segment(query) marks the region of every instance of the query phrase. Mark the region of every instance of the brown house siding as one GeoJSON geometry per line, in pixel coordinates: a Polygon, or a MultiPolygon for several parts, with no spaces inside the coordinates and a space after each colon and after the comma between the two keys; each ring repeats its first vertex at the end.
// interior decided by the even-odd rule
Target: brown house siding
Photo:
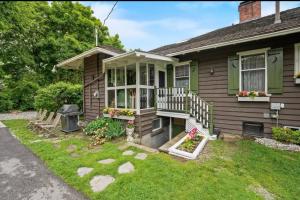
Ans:
{"type": "Polygon", "coordinates": [[[279,95],[272,94],[271,102],[284,103],[286,107],[279,112],[279,124],[281,125],[300,126],[300,86],[294,85],[294,43],[300,42],[300,34],[293,35],[240,45],[200,52],[192,55],[186,55],[180,59],[183,60],[189,60],[194,59],[198,60],[199,66],[199,93],[202,98],[214,103],[215,127],[220,128],[223,133],[231,133],[242,134],[242,125],[243,121],[264,122],[264,131],[267,135],[271,133],[271,127],[276,126],[276,119],[264,118],[264,113],[270,113],[270,103],[256,102],[238,102],[236,96],[228,96],[227,91],[228,86],[227,79],[227,61],[228,57],[236,54],[237,52],[268,47],[275,48],[283,47],[283,63],[284,67],[283,82],[283,93],[279,95]],[[213,75],[210,74],[211,68],[215,71],[213,75]]]}
{"type": "Polygon", "coordinates": [[[105,77],[103,72],[102,74],[102,61],[103,59],[108,57],[107,55],[103,54],[97,54],[84,59],[84,102],[85,120],[90,121],[101,115],[103,110],[105,106],[105,77]],[[93,93],[97,90],[99,90],[100,98],[93,97],[93,93]],[[94,81],[93,83],[89,84],[92,81],[98,77],[100,77],[99,80],[94,81]],[[98,59],[98,64],[97,62],[98,59]]]}

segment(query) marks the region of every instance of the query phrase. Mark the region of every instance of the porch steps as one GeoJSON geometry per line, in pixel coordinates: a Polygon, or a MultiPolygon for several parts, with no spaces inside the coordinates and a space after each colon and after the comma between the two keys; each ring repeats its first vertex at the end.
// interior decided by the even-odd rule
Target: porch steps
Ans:
{"type": "Polygon", "coordinates": [[[184,132],[182,132],[166,143],[157,149],[159,149],[159,151],[167,153],[169,153],[168,149],[176,143],[182,138],[186,135],[186,132],[182,131],[184,132]]]}

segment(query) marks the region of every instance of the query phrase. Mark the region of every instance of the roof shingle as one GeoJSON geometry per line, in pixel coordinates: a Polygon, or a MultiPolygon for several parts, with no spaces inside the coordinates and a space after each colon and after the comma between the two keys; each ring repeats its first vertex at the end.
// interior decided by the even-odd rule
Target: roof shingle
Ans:
{"type": "Polygon", "coordinates": [[[190,39],[186,41],[181,43],[177,43],[164,46],[148,51],[162,55],[166,55],[177,52],[199,47],[235,40],[270,33],[285,30],[293,28],[300,27],[300,7],[292,9],[281,12],[281,23],[274,24],[275,16],[274,14],[250,21],[230,26],[213,31],[190,39]]]}

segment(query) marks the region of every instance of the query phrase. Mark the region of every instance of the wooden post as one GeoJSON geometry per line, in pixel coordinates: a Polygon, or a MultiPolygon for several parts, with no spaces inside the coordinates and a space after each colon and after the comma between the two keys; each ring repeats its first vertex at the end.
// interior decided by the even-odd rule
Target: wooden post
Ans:
{"type": "Polygon", "coordinates": [[[185,113],[188,113],[188,92],[189,92],[188,88],[185,88],[185,113]]]}
{"type": "Polygon", "coordinates": [[[169,126],[169,142],[172,138],[172,130],[173,132],[172,127],[172,117],[170,117],[169,126]]]}
{"type": "Polygon", "coordinates": [[[157,110],[157,89],[155,85],[154,88],[154,109],[157,110]]]}
{"type": "Polygon", "coordinates": [[[211,136],[213,133],[213,128],[214,124],[213,119],[213,102],[211,102],[209,107],[210,109],[209,108],[210,113],[210,117],[209,132],[211,136]]]}

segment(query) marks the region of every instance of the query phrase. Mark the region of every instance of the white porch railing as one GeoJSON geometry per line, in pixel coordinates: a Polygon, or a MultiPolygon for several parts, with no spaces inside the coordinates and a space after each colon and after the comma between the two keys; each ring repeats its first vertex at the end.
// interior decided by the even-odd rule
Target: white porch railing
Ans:
{"type": "Polygon", "coordinates": [[[163,110],[172,112],[176,112],[187,113],[189,114],[202,124],[203,127],[210,129],[210,133],[213,128],[213,106],[201,98],[196,94],[184,88],[156,88],[156,106],[157,110],[163,110]]]}

